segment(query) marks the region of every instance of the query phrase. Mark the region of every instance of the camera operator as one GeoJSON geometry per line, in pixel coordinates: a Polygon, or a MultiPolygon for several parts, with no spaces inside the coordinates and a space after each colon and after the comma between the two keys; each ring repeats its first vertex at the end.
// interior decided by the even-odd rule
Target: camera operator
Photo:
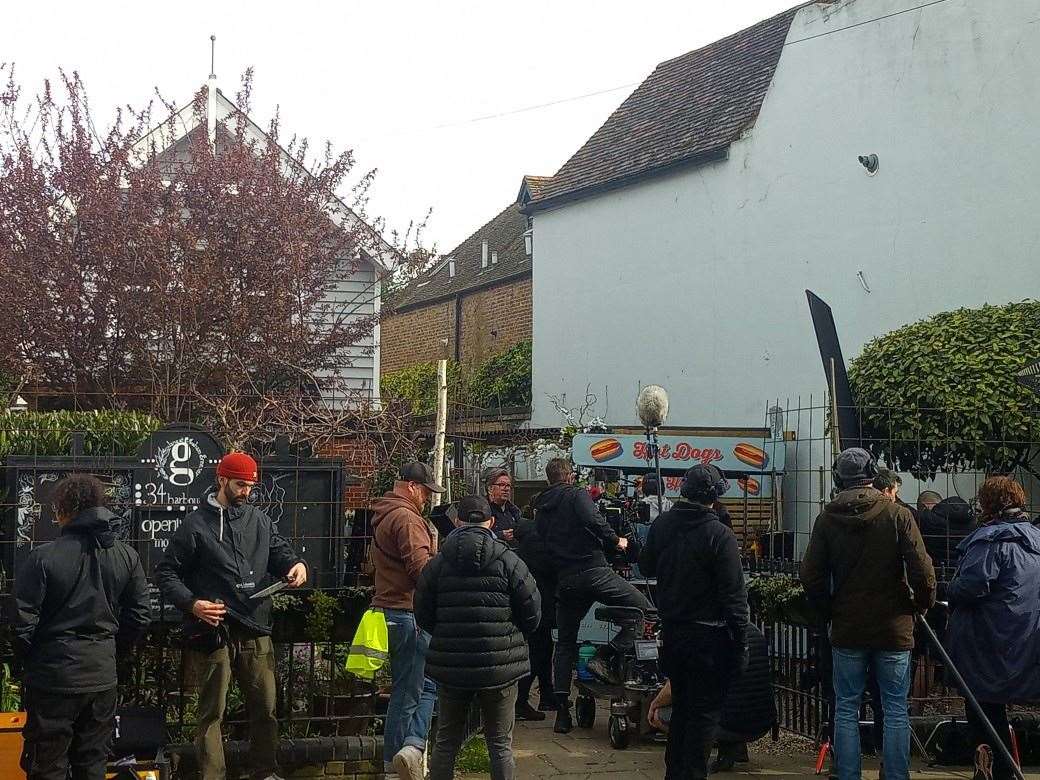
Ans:
{"type": "MultiPolygon", "coordinates": [[[[636,607],[644,611],[651,609],[651,603],[634,586],[615,573],[608,564],[605,551],[626,550],[630,541],[615,532],[597,509],[589,492],[575,485],[572,464],[563,457],[549,460],[546,470],[549,487],[535,499],[537,528],[559,573],[557,611],[558,642],[554,662],[554,684],[557,701],[556,733],[569,733],[573,727],[570,705],[570,688],[578,651],[579,624],[595,601],[610,606],[636,607]]],[[[610,644],[619,654],[633,646],[641,620],[637,619],[625,623],[610,644]]]]}
{"type": "Polygon", "coordinates": [[[696,465],[686,472],[680,499],[672,509],[660,515],[653,524],[639,561],[643,574],[657,577],[657,590],[662,628],[662,667],[671,685],[674,705],[666,752],[666,779],[708,777],[708,759],[719,725],[725,696],[732,681],[742,673],[747,663],[746,631],[749,620],[747,596],[737,540],[732,530],[721,523],[712,506],[729,486],[716,466],[696,465]]]}

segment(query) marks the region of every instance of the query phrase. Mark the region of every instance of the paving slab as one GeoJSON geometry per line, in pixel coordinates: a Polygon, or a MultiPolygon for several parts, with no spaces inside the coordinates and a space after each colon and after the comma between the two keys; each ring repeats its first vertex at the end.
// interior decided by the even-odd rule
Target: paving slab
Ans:
{"type": "MultiPolygon", "coordinates": [[[[615,750],[610,746],[607,734],[607,714],[602,702],[594,729],[575,729],[571,734],[559,735],[552,731],[553,719],[551,715],[543,722],[518,722],[514,734],[514,752],[517,764],[516,777],[521,780],[659,780],[664,777],[664,745],[642,740],[636,741],[626,750],[615,750]]],[[[821,780],[813,772],[814,755],[807,741],[803,753],[799,747],[782,755],[777,753],[768,738],[751,747],[751,763],[737,765],[736,771],[712,775],[719,780],[735,780],[752,777],[786,780],[821,780]]],[[[971,780],[971,772],[966,768],[926,768],[918,756],[913,756],[910,780],[971,780]]],[[[878,772],[876,759],[864,758],[864,780],[877,780],[878,772]]],[[[1027,768],[1027,780],[1040,780],[1040,769],[1027,768]]],[[[459,776],[460,780],[477,780],[488,775],[468,774],[459,776]]]]}

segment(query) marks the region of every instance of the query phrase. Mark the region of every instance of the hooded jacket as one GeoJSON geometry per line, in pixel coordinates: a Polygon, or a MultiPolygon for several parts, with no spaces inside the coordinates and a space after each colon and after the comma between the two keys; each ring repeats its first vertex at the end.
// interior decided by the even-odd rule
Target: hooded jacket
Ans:
{"type": "Polygon", "coordinates": [[[986,703],[1028,702],[1040,699],[1040,530],[1030,524],[1026,515],[1020,512],[1010,512],[981,527],[962,541],[958,548],[959,564],[946,592],[952,609],[949,619],[946,644],[952,660],[977,698],[986,703]]]}
{"type": "Polygon", "coordinates": [[[148,626],[151,616],[148,587],[138,554],[130,546],[118,540],[110,525],[114,514],[102,506],[83,511],[61,529],[59,539],[32,550],[15,582],[16,612],[14,626],[17,653],[26,661],[26,685],[31,688],[67,694],[95,693],[117,687],[116,651],[127,652],[148,626]]]}
{"type": "Polygon", "coordinates": [[[426,658],[425,675],[446,687],[469,690],[504,688],[530,673],[528,650],[525,634],[533,634],[540,621],[540,597],[534,579],[521,559],[488,529],[473,525],[459,527],[448,536],[440,552],[423,570],[415,594],[415,618],[420,627],[432,635],[426,658]]]}
{"type": "Polygon", "coordinates": [[[590,569],[608,566],[604,548],[612,551],[616,549],[619,537],[598,511],[589,493],[581,487],[568,483],[558,483],[550,486],[534,499],[537,529],[562,577],[590,569]]]}
{"type": "Polygon", "coordinates": [[[919,531],[909,511],[888,499],[872,487],[862,486],[843,490],[825,508],[815,523],[801,567],[800,577],[810,601],[831,618],[831,644],[838,648],[895,651],[908,650],[913,647],[914,614],[928,609],[934,603],[936,587],[934,570],[919,531]]]}
{"type": "Polygon", "coordinates": [[[164,598],[187,615],[196,600],[222,601],[227,608],[226,621],[249,634],[266,635],[271,634],[271,599],[250,600],[251,595],[285,576],[292,567],[302,561],[278,532],[276,524],[262,510],[247,502],[238,507],[224,508],[211,493],[199,509],[187,515],[172,537],[162,560],[155,569],[156,582],[164,598]]]}
{"type": "Polygon", "coordinates": [[[712,509],[680,499],[672,508],[659,516],[652,525],[639,558],[640,571],[645,576],[657,578],[657,599],[659,615],[666,630],[698,623],[724,623],[737,646],[743,646],[749,615],[746,589],[737,540],[732,530],[721,523],[712,509]]]}
{"type": "Polygon", "coordinates": [[[917,516],[918,523],[926,549],[936,567],[952,565],[956,562],[956,552],[961,541],[973,532],[977,526],[977,521],[970,505],[960,497],[953,496],[942,500],[932,508],[920,511],[917,516]]]}
{"type": "Polygon", "coordinates": [[[406,483],[397,482],[392,490],[372,504],[373,516],[371,520],[372,540],[370,552],[375,571],[375,592],[371,606],[387,609],[412,610],[414,590],[424,567],[437,552],[437,532],[421,514],[421,509],[407,492],[406,483]]]}

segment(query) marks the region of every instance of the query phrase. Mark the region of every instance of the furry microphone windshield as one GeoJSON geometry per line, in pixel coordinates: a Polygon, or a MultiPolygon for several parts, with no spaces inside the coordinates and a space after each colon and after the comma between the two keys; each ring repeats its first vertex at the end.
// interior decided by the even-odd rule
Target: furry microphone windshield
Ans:
{"type": "Polygon", "coordinates": [[[668,395],[663,387],[656,385],[648,385],[640,391],[637,400],[637,411],[639,418],[646,428],[656,428],[664,424],[668,414],[668,395]]]}

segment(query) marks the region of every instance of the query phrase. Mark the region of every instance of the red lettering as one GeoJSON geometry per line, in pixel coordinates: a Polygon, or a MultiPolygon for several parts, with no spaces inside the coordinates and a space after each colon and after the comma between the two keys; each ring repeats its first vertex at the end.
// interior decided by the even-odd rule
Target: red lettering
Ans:
{"type": "Polygon", "coordinates": [[[666,444],[659,447],[659,458],[663,460],[672,458],[670,445],[666,444]]]}
{"type": "Polygon", "coordinates": [[[633,454],[636,459],[649,460],[649,455],[647,443],[641,441],[635,443],[633,454]]]}
{"type": "Polygon", "coordinates": [[[691,446],[685,442],[681,442],[676,445],[674,454],[672,459],[677,460],[685,461],[691,459],[691,446]]]}
{"type": "Polygon", "coordinates": [[[669,476],[665,478],[666,488],[672,490],[679,490],[684,479],[681,477],[669,476]]]}
{"type": "Polygon", "coordinates": [[[723,459],[721,450],[717,449],[710,449],[706,448],[700,451],[699,456],[700,462],[704,465],[708,465],[715,461],[719,461],[723,459]]]}

